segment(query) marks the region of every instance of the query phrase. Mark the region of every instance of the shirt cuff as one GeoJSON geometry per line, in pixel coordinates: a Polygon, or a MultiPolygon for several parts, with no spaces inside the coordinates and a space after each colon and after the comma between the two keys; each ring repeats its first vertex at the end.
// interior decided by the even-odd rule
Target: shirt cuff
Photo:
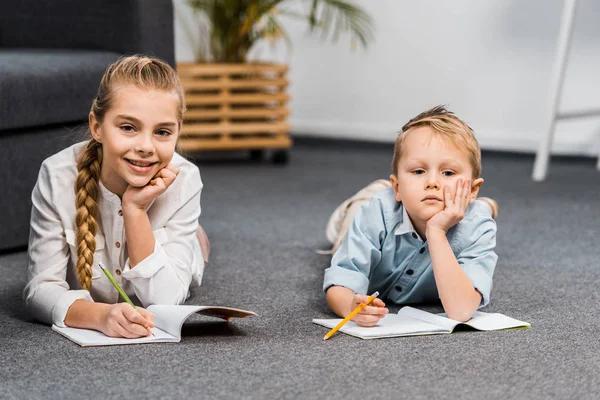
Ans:
{"type": "Polygon", "coordinates": [[[64,323],[68,310],[73,303],[77,300],[82,299],[90,302],[94,302],[88,290],[68,290],[61,295],[56,303],[53,308],[52,313],[52,323],[60,327],[67,327],[64,323]]]}
{"type": "Polygon", "coordinates": [[[342,286],[352,290],[356,293],[361,294],[366,294],[368,288],[369,282],[368,278],[361,273],[337,266],[333,266],[325,270],[323,289],[325,291],[332,286],[342,286]]]}
{"type": "Polygon", "coordinates": [[[488,305],[490,301],[490,295],[492,287],[492,281],[486,273],[482,270],[480,266],[476,265],[462,265],[463,270],[467,276],[470,280],[475,289],[482,295],[482,300],[478,308],[484,307],[488,305]]]}
{"type": "Polygon", "coordinates": [[[152,277],[160,271],[164,266],[168,264],[168,260],[166,255],[159,242],[156,239],[155,243],[154,252],[139,263],[132,269],[128,258],[122,271],[122,278],[129,280],[140,278],[147,279],[152,277]]]}

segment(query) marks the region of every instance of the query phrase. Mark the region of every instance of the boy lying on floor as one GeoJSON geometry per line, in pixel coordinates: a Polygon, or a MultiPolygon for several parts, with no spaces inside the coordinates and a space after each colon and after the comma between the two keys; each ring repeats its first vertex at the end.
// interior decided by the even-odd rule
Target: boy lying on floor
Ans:
{"type": "Polygon", "coordinates": [[[482,184],[480,148],[472,130],[467,124],[443,107],[439,106],[416,116],[404,126],[395,143],[390,187],[373,194],[369,202],[358,210],[328,268],[325,272],[323,289],[330,309],[341,317],[346,317],[361,303],[367,302],[367,294],[379,291],[381,295],[352,319],[360,326],[373,326],[389,312],[381,298],[397,304],[404,304],[440,301],[449,318],[460,321],[468,321],[477,309],[489,304],[493,273],[497,260],[495,252],[497,203],[491,199],[483,198],[476,201],[477,195],[482,184]]]}

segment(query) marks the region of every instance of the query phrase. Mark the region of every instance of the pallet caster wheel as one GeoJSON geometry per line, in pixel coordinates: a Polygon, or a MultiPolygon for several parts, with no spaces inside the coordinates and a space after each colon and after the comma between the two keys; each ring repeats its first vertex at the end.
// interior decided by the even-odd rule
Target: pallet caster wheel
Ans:
{"type": "Polygon", "coordinates": [[[253,161],[258,161],[262,160],[264,155],[264,151],[262,150],[251,150],[250,153],[250,160],[253,161]]]}
{"type": "Polygon", "coordinates": [[[273,164],[280,165],[284,165],[288,163],[289,159],[289,155],[287,150],[278,150],[273,153],[272,160],[273,164]]]}

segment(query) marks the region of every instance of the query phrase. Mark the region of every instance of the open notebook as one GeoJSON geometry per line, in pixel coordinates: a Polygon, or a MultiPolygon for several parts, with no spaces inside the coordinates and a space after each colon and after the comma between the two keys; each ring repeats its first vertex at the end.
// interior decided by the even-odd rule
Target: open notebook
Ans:
{"type": "Polygon", "coordinates": [[[98,331],[92,330],[75,328],[52,326],[52,329],[83,347],[92,346],[118,345],[148,343],[173,342],[179,342],[181,339],[181,328],[186,319],[195,313],[208,316],[217,317],[228,321],[232,318],[244,318],[248,316],[257,316],[254,312],[234,308],[215,306],[177,305],[152,305],[145,308],[155,316],[153,332],[154,336],[133,339],[109,337],[98,331]]]}
{"type": "MultiPolygon", "coordinates": [[[[521,328],[530,328],[530,323],[520,321],[499,313],[488,313],[477,311],[469,321],[463,323],[447,318],[445,314],[434,314],[405,305],[397,314],[389,314],[382,318],[375,327],[359,327],[353,320],[347,323],[338,331],[364,339],[369,339],[408,336],[452,333],[456,326],[461,324],[469,326],[477,330],[486,331],[521,328]]],[[[313,319],[313,323],[332,329],[343,319],[313,319]]]]}

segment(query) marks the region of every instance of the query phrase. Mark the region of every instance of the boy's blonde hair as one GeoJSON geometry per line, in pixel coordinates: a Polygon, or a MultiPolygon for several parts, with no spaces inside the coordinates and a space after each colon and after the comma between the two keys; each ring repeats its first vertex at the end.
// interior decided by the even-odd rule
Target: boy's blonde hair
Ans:
{"type": "Polygon", "coordinates": [[[392,168],[395,176],[398,172],[398,165],[402,152],[402,145],[410,130],[415,127],[428,126],[438,135],[448,140],[459,149],[467,152],[472,169],[472,175],[473,179],[479,178],[481,173],[481,153],[480,148],[473,131],[466,123],[457,117],[443,106],[440,105],[421,113],[404,125],[395,142],[392,168]]]}
{"type": "MultiPolygon", "coordinates": [[[[174,91],[180,100],[177,110],[177,118],[181,127],[185,110],[184,93],[177,72],[168,64],[158,59],[141,55],[122,57],[108,67],[102,79],[96,96],[92,104],[91,111],[99,123],[103,122],[104,118],[114,101],[116,85],[133,85],[141,89],[170,91],[174,91]]],[[[97,202],[102,159],[102,145],[92,138],[78,159],[77,167],[78,173],[75,186],[76,200],[76,221],[77,229],[76,242],[78,259],[76,265],[76,269],[82,289],[89,290],[91,286],[92,267],[96,245],[95,236],[97,232],[100,213],[97,202]]]]}

